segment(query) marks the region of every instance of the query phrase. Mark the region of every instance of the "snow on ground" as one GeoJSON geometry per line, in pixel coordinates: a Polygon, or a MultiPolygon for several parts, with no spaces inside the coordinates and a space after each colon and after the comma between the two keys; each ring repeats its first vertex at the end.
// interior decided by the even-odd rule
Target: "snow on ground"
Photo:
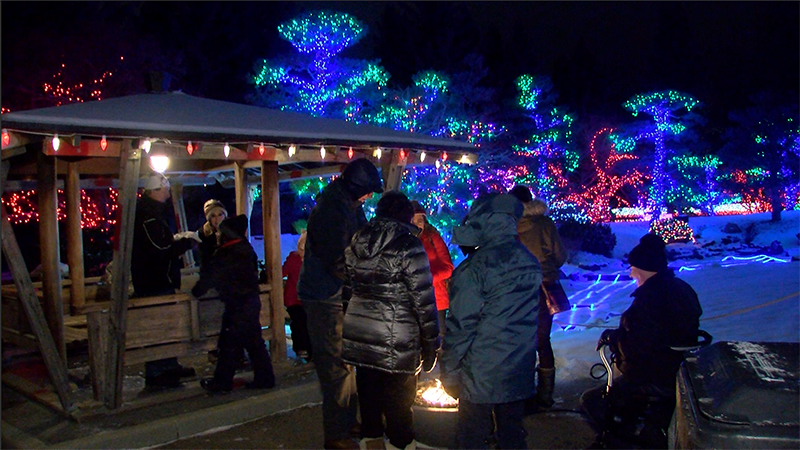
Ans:
{"type": "MultiPolygon", "coordinates": [[[[694,243],[668,245],[667,249],[673,256],[670,265],[679,277],[688,282],[698,294],[703,311],[700,327],[713,335],[714,341],[800,342],[800,237],[800,211],[784,211],[781,222],[770,223],[770,213],[733,216],[693,217],[688,220],[698,240],[694,243]],[[757,233],[749,245],[745,244],[745,229],[754,222],[757,233]],[[766,249],[775,241],[779,242],[784,251],[768,255],[766,249]],[[736,223],[742,231],[737,233],[722,231],[730,223],[736,223]]],[[[555,315],[552,339],[559,382],[588,378],[591,365],[600,361],[594,346],[604,328],[617,328],[620,316],[633,300],[630,296],[636,286],[629,276],[629,266],[624,262],[626,255],[648,229],[647,222],[620,222],[609,224],[618,239],[611,258],[580,252],[572,257],[562,269],[566,277],[562,283],[573,304],[573,310],[555,315]]],[[[282,235],[281,240],[282,261],[296,247],[297,235],[282,235]]],[[[259,258],[263,260],[263,241],[254,238],[253,243],[259,258]]]]}

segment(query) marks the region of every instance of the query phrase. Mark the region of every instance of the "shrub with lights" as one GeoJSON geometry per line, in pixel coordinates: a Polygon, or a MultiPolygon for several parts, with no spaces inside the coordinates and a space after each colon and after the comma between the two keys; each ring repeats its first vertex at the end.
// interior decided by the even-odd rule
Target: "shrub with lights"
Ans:
{"type": "Polygon", "coordinates": [[[678,243],[695,242],[693,231],[686,221],[672,218],[670,219],[661,219],[651,222],[649,231],[658,235],[668,244],[673,243],[678,243]]]}

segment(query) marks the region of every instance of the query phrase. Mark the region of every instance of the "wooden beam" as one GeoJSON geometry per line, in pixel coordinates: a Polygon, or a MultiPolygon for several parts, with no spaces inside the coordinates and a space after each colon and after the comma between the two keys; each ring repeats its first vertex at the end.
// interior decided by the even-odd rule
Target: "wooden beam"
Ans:
{"type": "Polygon", "coordinates": [[[237,162],[234,166],[235,189],[236,209],[236,215],[247,213],[247,180],[244,165],[237,162]]]}
{"type": "Polygon", "coordinates": [[[278,355],[278,361],[284,360],[287,354],[285,328],[285,311],[283,305],[283,283],[280,238],[281,233],[279,192],[277,172],[278,163],[264,161],[261,168],[263,240],[267,282],[271,287],[268,305],[262,304],[262,314],[268,313],[270,317],[271,330],[270,349],[273,359],[278,355]]]}
{"type": "Polygon", "coordinates": [[[81,198],[80,179],[76,163],[69,163],[67,179],[65,183],[66,211],[66,248],[71,282],[70,289],[70,299],[71,313],[85,304],[84,271],[84,262],[80,206],[81,198]]]}
{"type": "MultiPolygon", "coordinates": [[[[179,232],[184,231],[188,231],[188,225],[183,197],[183,186],[181,183],[170,181],[170,190],[177,227],[179,232]]],[[[195,262],[192,250],[190,249],[183,254],[184,267],[195,267],[195,262]]]]}
{"type": "Polygon", "coordinates": [[[386,163],[381,166],[381,173],[383,178],[385,191],[395,190],[399,190],[402,181],[402,177],[407,161],[407,156],[401,159],[398,150],[392,150],[386,163]]]}
{"type": "Polygon", "coordinates": [[[111,409],[118,409],[122,403],[122,388],[126,331],[126,320],[133,236],[137,194],[141,159],[139,149],[131,149],[130,142],[124,142],[120,157],[120,186],[119,195],[117,246],[114,251],[111,296],[111,305],[109,313],[106,371],[105,404],[111,409]]]}
{"type": "Polygon", "coordinates": [[[32,330],[37,339],[41,354],[64,411],[70,412],[75,409],[71,396],[66,365],[60,354],[50,331],[40,302],[35,292],[20,249],[17,242],[13,229],[8,219],[4,204],[0,206],[2,229],[0,239],[2,243],[2,249],[18,291],[19,298],[30,324],[32,330]]]}
{"type": "Polygon", "coordinates": [[[63,335],[63,310],[60,265],[60,247],[57,214],[58,205],[56,183],[55,159],[47,156],[42,153],[38,153],[39,166],[38,179],[39,233],[39,237],[42,273],[42,287],[45,316],[56,346],[64,364],[66,364],[66,347],[63,335]]]}

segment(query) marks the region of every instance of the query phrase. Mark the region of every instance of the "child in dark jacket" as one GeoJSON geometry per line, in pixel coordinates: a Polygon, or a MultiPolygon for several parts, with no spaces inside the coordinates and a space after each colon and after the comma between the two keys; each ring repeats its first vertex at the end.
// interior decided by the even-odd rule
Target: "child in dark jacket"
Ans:
{"type": "Polygon", "coordinates": [[[272,388],[276,384],[271,359],[261,334],[260,313],[261,303],[259,294],[257,256],[245,236],[247,228],[247,218],[244,214],[232,218],[226,219],[220,224],[220,243],[213,255],[207,270],[192,289],[192,296],[201,297],[212,287],[216,289],[225,305],[222,321],[222,327],[218,341],[219,355],[213,379],[203,379],[200,383],[203,388],[212,392],[227,392],[232,390],[234,376],[242,349],[246,350],[253,366],[254,378],[252,382],[247,384],[247,388],[272,388]]]}

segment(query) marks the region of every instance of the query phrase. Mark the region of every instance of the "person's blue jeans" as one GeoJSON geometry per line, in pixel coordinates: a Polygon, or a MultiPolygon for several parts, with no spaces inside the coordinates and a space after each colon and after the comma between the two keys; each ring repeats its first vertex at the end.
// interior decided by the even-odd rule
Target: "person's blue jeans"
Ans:
{"type": "Polygon", "coordinates": [[[467,449],[485,449],[489,448],[488,438],[494,434],[498,449],[522,449],[527,448],[526,439],[527,434],[523,427],[522,422],[524,411],[524,400],[509,403],[493,404],[479,404],[466,401],[462,397],[459,401],[457,434],[458,448],[467,449]]]}
{"type": "Polygon", "coordinates": [[[344,315],[340,290],[337,294],[324,301],[308,301],[301,299],[301,303],[306,311],[309,335],[314,353],[314,365],[320,384],[323,400],[323,425],[325,440],[348,439],[350,430],[357,421],[357,394],[354,368],[341,360],[343,319],[344,315]]]}

